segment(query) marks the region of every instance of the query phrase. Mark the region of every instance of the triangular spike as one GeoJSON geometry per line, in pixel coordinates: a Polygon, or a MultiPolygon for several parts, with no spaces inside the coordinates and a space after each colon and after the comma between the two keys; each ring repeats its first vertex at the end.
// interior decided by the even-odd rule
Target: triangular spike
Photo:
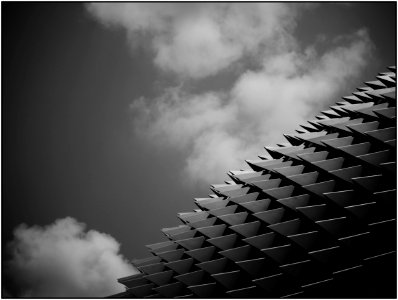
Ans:
{"type": "Polygon", "coordinates": [[[295,137],[291,135],[285,134],[282,135],[286,138],[286,140],[289,142],[293,145],[300,145],[302,142],[298,139],[295,137]]]}
{"type": "Polygon", "coordinates": [[[393,100],[396,100],[396,93],[397,92],[393,91],[391,92],[390,92],[382,94],[383,97],[386,98],[393,100]]]}
{"type": "Polygon", "coordinates": [[[331,118],[336,118],[340,117],[340,114],[337,112],[331,109],[323,111],[321,113],[331,118]]]}
{"type": "Polygon", "coordinates": [[[357,97],[353,95],[349,95],[351,96],[345,96],[341,98],[345,100],[348,102],[353,104],[362,103],[363,101],[357,97]]]}
{"type": "Polygon", "coordinates": [[[371,90],[373,89],[369,87],[359,87],[356,89],[360,92],[365,92],[371,90]]]}
{"type": "Polygon", "coordinates": [[[353,92],[353,96],[354,95],[360,99],[365,102],[368,102],[372,100],[372,98],[364,92],[353,92]]]}
{"type": "Polygon", "coordinates": [[[369,86],[370,88],[377,89],[384,88],[387,86],[380,81],[378,80],[376,81],[368,81],[364,83],[369,86]]]}
{"type": "Polygon", "coordinates": [[[382,118],[391,119],[395,119],[396,117],[396,108],[394,107],[390,107],[392,108],[387,108],[376,110],[374,112],[376,115],[382,118]]]}
{"type": "Polygon", "coordinates": [[[312,126],[304,125],[300,125],[301,127],[310,132],[317,132],[320,130],[317,128],[312,126]]]}
{"type": "Polygon", "coordinates": [[[394,81],[391,77],[384,75],[380,75],[375,77],[378,79],[388,87],[395,87],[396,85],[395,79],[394,81]]]}

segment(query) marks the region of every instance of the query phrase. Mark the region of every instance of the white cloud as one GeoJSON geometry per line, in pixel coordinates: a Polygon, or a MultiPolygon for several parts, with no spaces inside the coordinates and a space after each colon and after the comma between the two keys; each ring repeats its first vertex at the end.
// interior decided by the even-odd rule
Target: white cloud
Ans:
{"type": "Polygon", "coordinates": [[[286,49],[282,52],[262,55],[262,67],[258,70],[248,70],[241,75],[230,90],[224,93],[210,92],[199,94],[190,94],[181,87],[167,89],[158,99],[141,99],[132,103],[132,109],[135,114],[136,130],[160,145],[168,145],[177,149],[184,149],[187,154],[185,171],[191,179],[209,182],[219,182],[227,170],[240,167],[244,159],[255,157],[263,146],[283,142],[282,133],[291,132],[326,105],[336,101],[348,82],[356,80],[365,66],[372,49],[372,45],[365,30],[360,30],[354,34],[345,37],[342,44],[338,44],[324,54],[318,54],[313,48],[303,51],[286,49]]]}
{"type": "Polygon", "coordinates": [[[10,261],[5,262],[5,271],[20,289],[20,297],[99,297],[106,296],[123,291],[123,286],[117,283],[116,279],[125,276],[131,275],[138,272],[119,254],[119,243],[109,235],[93,230],[85,231],[85,224],[77,222],[74,218],[57,219],[53,224],[43,227],[38,226],[28,227],[22,224],[14,230],[14,241],[7,245],[12,257],[10,261]]]}
{"type": "MultiPolygon", "coordinates": [[[[335,37],[326,36],[314,40],[314,44],[304,49],[293,33],[304,9],[311,9],[314,5],[286,3],[135,3],[93,3],[88,5],[88,10],[104,24],[124,28],[134,44],[139,33],[149,37],[154,53],[154,63],[163,69],[180,75],[180,86],[166,88],[162,94],[154,99],[139,98],[134,101],[132,107],[137,132],[162,146],[166,145],[182,151],[185,162],[185,173],[193,180],[219,181],[228,169],[242,167],[244,159],[255,157],[264,146],[283,141],[282,133],[292,131],[327,104],[336,101],[349,82],[357,79],[364,68],[372,50],[372,44],[365,29],[351,34],[335,37]],[[184,85],[186,78],[204,78],[219,73],[217,79],[226,74],[219,71],[230,70],[243,70],[234,83],[223,92],[206,90],[195,93],[188,92],[184,85]],[[318,49],[325,45],[329,48],[326,52],[318,53],[318,49]]],[[[194,85],[195,81],[191,79],[190,84],[194,85]]]]}
{"type": "Polygon", "coordinates": [[[87,7],[92,14],[105,25],[124,28],[130,38],[132,45],[137,44],[138,34],[146,34],[151,37],[155,64],[167,71],[172,71],[184,77],[201,78],[216,74],[241,58],[247,55],[254,55],[266,45],[276,49],[282,44],[288,43],[286,31],[291,31],[295,24],[295,18],[301,7],[306,5],[275,3],[252,3],[248,4],[240,3],[155,3],[91,3],[87,7]]]}

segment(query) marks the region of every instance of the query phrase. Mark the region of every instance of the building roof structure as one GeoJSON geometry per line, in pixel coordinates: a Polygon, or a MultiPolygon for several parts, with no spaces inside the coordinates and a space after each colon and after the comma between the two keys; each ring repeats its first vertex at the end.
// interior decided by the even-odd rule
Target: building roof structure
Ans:
{"type": "Polygon", "coordinates": [[[228,172],[231,181],[210,186],[214,193],[207,198],[195,198],[198,210],[177,214],[183,225],[161,229],[169,240],[147,246],[152,255],[144,259],[131,261],[141,273],[117,280],[126,286],[126,291],[113,296],[127,298],[225,298],[229,297],[248,298],[343,298],[396,297],[396,67],[390,67],[388,72],[380,73],[375,81],[371,81],[311,120],[294,134],[285,135],[288,143],[266,148],[272,158],[262,157],[247,162],[251,169],[228,172]]]}

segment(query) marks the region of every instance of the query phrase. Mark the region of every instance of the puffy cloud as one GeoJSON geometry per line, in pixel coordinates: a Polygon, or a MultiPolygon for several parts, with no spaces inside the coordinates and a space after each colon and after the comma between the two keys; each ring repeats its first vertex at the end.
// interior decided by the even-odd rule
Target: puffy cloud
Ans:
{"type": "Polygon", "coordinates": [[[253,56],[265,46],[276,49],[282,45],[289,43],[288,35],[283,33],[294,29],[296,16],[305,5],[277,3],[252,3],[248,4],[240,3],[144,3],[90,3],[87,7],[92,14],[105,25],[115,27],[120,27],[126,30],[132,45],[137,44],[138,37],[143,34],[151,38],[151,44],[155,55],[154,62],[164,70],[171,71],[182,76],[188,76],[194,78],[201,78],[216,74],[238,60],[248,55],[253,56]]]}
{"type": "MultiPolygon", "coordinates": [[[[142,34],[149,40],[154,51],[154,62],[163,69],[179,74],[179,86],[166,88],[161,95],[152,99],[142,97],[132,102],[136,131],[159,144],[182,150],[187,178],[218,182],[228,169],[242,167],[244,159],[255,157],[263,146],[283,141],[282,133],[292,131],[300,124],[338,97],[342,93],[349,82],[358,79],[372,50],[372,44],[366,31],[362,29],[352,34],[333,37],[324,35],[306,48],[295,38],[295,28],[303,11],[315,6],[290,3],[113,3],[92,3],[86,7],[98,20],[109,26],[125,28],[133,45],[142,34]],[[217,80],[228,74],[219,71],[226,70],[242,73],[235,76],[235,81],[223,91],[209,90],[203,87],[195,92],[188,92],[185,78],[202,79],[218,73],[217,80]]],[[[192,80],[188,83],[194,86],[198,81],[192,80]]]]}
{"type": "Polygon", "coordinates": [[[155,99],[140,99],[132,104],[137,131],[162,145],[167,144],[178,149],[184,149],[187,153],[185,170],[190,178],[219,182],[223,175],[228,169],[241,167],[244,159],[255,157],[263,146],[283,141],[282,133],[291,132],[324,107],[337,99],[349,81],[357,80],[373,48],[366,31],[360,30],[354,34],[337,39],[334,46],[325,53],[319,54],[313,47],[301,51],[287,48],[278,53],[263,53],[261,69],[248,70],[240,76],[228,92],[208,92],[192,95],[181,87],[167,89],[162,95],[155,99]]]}
{"type": "Polygon", "coordinates": [[[120,292],[124,288],[115,280],[121,277],[131,275],[138,272],[119,254],[119,243],[109,235],[93,230],[85,231],[85,224],[77,222],[74,218],[67,217],[63,219],[58,219],[52,224],[44,227],[36,226],[28,227],[23,224],[16,228],[14,232],[14,240],[7,245],[11,255],[11,259],[5,263],[5,273],[15,284],[20,292],[18,296],[27,297],[101,297],[120,292]]]}

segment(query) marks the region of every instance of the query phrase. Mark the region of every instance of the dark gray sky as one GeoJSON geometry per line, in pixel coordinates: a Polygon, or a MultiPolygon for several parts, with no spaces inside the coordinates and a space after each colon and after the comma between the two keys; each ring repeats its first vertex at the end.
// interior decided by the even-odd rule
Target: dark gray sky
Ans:
{"type": "MultiPolygon", "coordinates": [[[[191,145],[184,148],[172,147],[162,140],[150,142],[142,128],[147,120],[142,121],[137,111],[129,107],[140,97],[151,103],[158,101],[165,88],[182,83],[179,77],[154,63],[154,52],[145,40],[148,36],[140,37],[134,47],[130,46],[124,28],[103,26],[81,3],[20,3],[2,2],[2,123],[3,145],[2,220],[3,246],[12,239],[12,231],[18,224],[47,225],[57,219],[69,216],[87,224],[88,228],[108,233],[121,243],[121,253],[129,259],[147,255],[144,245],[164,240],[159,228],[179,225],[175,213],[195,209],[192,197],[207,197],[209,183],[200,176],[198,180],[185,180],[187,159],[196,148],[191,145]]],[[[334,38],[365,28],[373,47],[360,71],[360,80],[370,80],[387,66],[395,64],[396,52],[396,2],[379,3],[321,4],[305,11],[296,19],[297,25],[292,34],[302,48],[321,40],[317,48],[320,54],[335,46],[331,42],[334,38]]],[[[245,69],[245,64],[241,64],[215,75],[184,81],[191,93],[202,93],[212,90],[229,89],[245,69]]],[[[346,86],[346,93],[361,82],[357,81],[346,86]]],[[[157,114],[153,118],[161,119],[157,114]]],[[[221,177],[219,182],[227,178],[221,177]]]]}
{"type": "Polygon", "coordinates": [[[177,153],[161,151],[134,138],[129,105],[134,98],[152,93],[153,81],[156,75],[148,57],[148,53],[143,49],[132,55],[125,42],[123,33],[105,30],[90,18],[81,4],[29,4],[8,3],[4,5],[3,18],[3,100],[4,148],[3,223],[6,239],[10,237],[9,233],[18,223],[37,224],[46,224],[59,217],[72,216],[87,223],[91,227],[111,234],[123,242],[123,252],[129,257],[144,254],[143,245],[159,238],[158,229],[161,225],[174,225],[176,211],[194,207],[189,199],[192,195],[205,192],[207,188],[189,190],[172,179],[182,165],[177,153]],[[155,209],[162,203],[162,211],[155,209]]]}

